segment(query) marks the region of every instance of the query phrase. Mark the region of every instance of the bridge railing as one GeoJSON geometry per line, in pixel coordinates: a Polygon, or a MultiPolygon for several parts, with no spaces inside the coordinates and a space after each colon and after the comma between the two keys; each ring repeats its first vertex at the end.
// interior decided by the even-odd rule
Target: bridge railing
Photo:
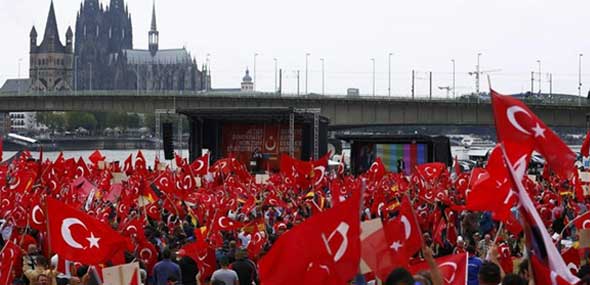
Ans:
{"type": "MultiPolygon", "coordinates": [[[[142,96],[165,97],[174,96],[181,97],[185,96],[204,97],[242,97],[265,98],[306,99],[308,100],[337,99],[371,101],[401,101],[405,102],[409,101],[426,102],[434,101],[444,103],[460,103],[483,104],[489,104],[490,100],[489,96],[485,95],[478,96],[474,95],[461,96],[453,99],[441,97],[436,97],[430,98],[426,97],[396,96],[375,96],[359,95],[327,94],[325,95],[313,93],[307,94],[293,94],[270,92],[251,92],[229,91],[177,91],[173,90],[163,91],[111,90],[87,90],[83,91],[70,91],[48,92],[33,91],[23,92],[0,92],[0,98],[5,97],[27,97],[50,96],[60,97],[61,96],[79,96],[83,97],[108,96],[118,96],[125,97],[142,96]]],[[[536,105],[579,106],[590,106],[590,99],[567,95],[556,95],[552,96],[546,96],[541,98],[536,96],[519,96],[518,99],[528,104],[536,105]]]]}

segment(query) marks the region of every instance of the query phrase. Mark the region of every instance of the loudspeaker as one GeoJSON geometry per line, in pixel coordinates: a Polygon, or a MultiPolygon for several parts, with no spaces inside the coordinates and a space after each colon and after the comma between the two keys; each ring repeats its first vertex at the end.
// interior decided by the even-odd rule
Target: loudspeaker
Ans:
{"type": "Polygon", "coordinates": [[[163,141],[164,155],[166,160],[170,160],[174,159],[174,155],[173,134],[173,125],[172,123],[166,122],[167,123],[162,123],[162,131],[163,141]]]}

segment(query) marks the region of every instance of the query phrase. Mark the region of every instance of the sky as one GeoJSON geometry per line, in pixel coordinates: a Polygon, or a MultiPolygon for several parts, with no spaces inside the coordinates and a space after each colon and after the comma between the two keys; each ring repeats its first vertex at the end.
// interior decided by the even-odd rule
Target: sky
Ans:
{"type": "MultiPolygon", "coordinates": [[[[201,65],[209,54],[213,88],[238,88],[246,68],[253,72],[256,57],[256,88],[260,91],[273,91],[275,82],[274,58],[283,72],[283,93],[297,93],[297,69],[300,73],[299,82],[300,92],[306,92],[306,54],[308,54],[307,92],[322,93],[322,69],[325,94],[345,94],[347,88],[359,88],[362,94],[373,95],[373,77],[377,96],[388,96],[391,81],[391,96],[411,96],[412,70],[415,70],[415,92],[417,97],[429,96],[429,72],[432,72],[433,97],[454,96],[452,91],[448,94],[444,87],[452,87],[453,68],[451,60],[455,59],[456,95],[475,92],[475,79],[467,73],[475,71],[479,52],[481,71],[488,71],[481,78],[481,91],[488,88],[487,74],[494,88],[501,93],[525,92],[531,90],[531,71],[535,72],[534,91],[539,92],[539,59],[541,64],[541,90],[549,93],[551,72],[553,93],[578,94],[579,53],[588,54],[582,57],[582,93],[585,97],[590,87],[590,37],[585,30],[590,24],[590,1],[512,0],[299,0],[295,1],[275,0],[158,0],[156,4],[158,29],[160,33],[160,48],[186,47],[201,65]]],[[[0,56],[0,85],[8,78],[17,78],[20,62],[21,77],[26,77],[28,72],[29,32],[33,24],[42,37],[51,0],[0,0],[0,25],[3,39],[0,56]]],[[[126,0],[133,18],[134,48],[146,49],[152,6],[151,0],[126,0]]],[[[54,0],[62,43],[68,26],[74,28],[76,15],[82,0],[54,0]]],[[[100,0],[105,6],[110,1],[100,0]]]]}

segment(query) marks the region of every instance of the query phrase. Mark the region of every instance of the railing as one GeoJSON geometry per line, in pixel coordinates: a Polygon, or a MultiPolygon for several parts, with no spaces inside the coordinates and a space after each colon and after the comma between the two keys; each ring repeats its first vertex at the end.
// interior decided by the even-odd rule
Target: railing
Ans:
{"type": "MultiPolygon", "coordinates": [[[[394,101],[407,102],[411,101],[422,102],[458,103],[479,104],[490,104],[490,97],[486,95],[478,96],[472,95],[462,96],[454,99],[438,97],[431,98],[427,97],[395,96],[377,96],[357,95],[329,94],[323,95],[314,93],[306,94],[292,94],[268,92],[251,92],[229,91],[151,91],[121,90],[86,90],[81,91],[41,92],[37,91],[19,92],[0,92],[0,98],[7,97],[62,96],[79,96],[84,97],[107,96],[133,97],[134,96],[151,97],[185,96],[200,97],[228,97],[278,98],[293,99],[316,100],[340,100],[379,101],[394,101]]],[[[540,98],[532,96],[527,98],[519,98],[522,102],[532,105],[565,106],[582,106],[586,107],[590,106],[590,100],[576,96],[566,95],[555,95],[549,98],[540,98]]]]}

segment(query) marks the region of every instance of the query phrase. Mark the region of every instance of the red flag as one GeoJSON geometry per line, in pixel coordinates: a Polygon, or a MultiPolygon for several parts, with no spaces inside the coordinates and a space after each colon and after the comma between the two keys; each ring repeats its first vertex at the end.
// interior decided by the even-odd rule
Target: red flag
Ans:
{"type": "Polygon", "coordinates": [[[579,250],[573,247],[572,247],[567,250],[561,254],[561,255],[565,262],[567,267],[572,273],[573,274],[577,275],[581,265],[581,259],[579,254],[579,250]]]}
{"type": "Polygon", "coordinates": [[[458,176],[462,173],[462,169],[460,164],[459,163],[458,158],[459,157],[455,156],[454,161],[454,170],[456,175],[458,176]]]}
{"type": "Polygon", "coordinates": [[[574,165],[576,156],[567,145],[565,145],[557,135],[550,129],[522,102],[509,96],[503,96],[491,90],[492,103],[496,125],[497,135],[499,142],[511,142],[518,145],[525,146],[530,149],[534,148],[543,155],[551,169],[557,172],[562,178],[570,178],[577,171],[574,165]]]}
{"type": "Polygon", "coordinates": [[[586,135],[586,136],[581,147],[580,152],[583,157],[588,157],[590,154],[590,133],[589,131],[586,135]]]}
{"type": "Polygon", "coordinates": [[[136,157],[135,164],[135,168],[137,171],[144,172],[146,169],[147,171],[145,156],[144,158],[143,154],[141,150],[138,150],[136,157]]]}
{"type": "Polygon", "coordinates": [[[260,275],[262,284],[345,284],[348,280],[352,279],[358,270],[360,258],[360,192],[355,192],[352,197],[335,207],[313,216],[301,224],[283,234],[275,243],[269,252],[260,260],[260,275]],[[289,261],[289,267],[283,265],[285,261],[289,261]]]}
{"type": "Polygon", "coordinates": [[[422,235],[410,202],[407,197],[403,196],[399,214],[396,218],[390,221],[385,221],[383,226],[387,240],[391,245],[396,241],[401,242],[406,255],[409,257],[413,256],[416,252],[420,250],[422,245],[422,235]],[[390,223],[396,222],[402,225],[401,232],[398,228],[397,224],[390,228],[390,223]]]}
{"type": "Polygon", "coordinates": [[[21,249],[17,245],[10,241],[8,241],[0,252],[0,284],[12,284],[14,277],[14,271],[17,264],[16,260],[20,260],[21,256],[21,249]]]}
{"type": "MultiPolygon", "coordinates": [[[[435,259],[438,266],[440,272],[443,278],[445,285],[465,285],[467,281],[467,276],[468,256],[465,252],[464,254],[450,255],[446,256],[435,259]]],[[[429,265],[425,262],[424,262],[410,266],[410,271],[414,274],[424,270],[429,271],[430,269],[429,265]]]]}
{"type": "Polygon", "coordinates": [[[438,162],[434,162],[432,163],[428,163],[417,166],[416,165],[416,170],[423,180],[429,183],[432,183],[440,177],[446,170],[446,165],[443,163],[438,162]]]}
{"type": "Polygon", "coordinates": [[[123,171],[128,175],[132,173],[133,172],[132,155],[131,153],[126,160],[124,162],[124,166],[123,171]]]}
{"type": "Polygon", "coordinates": [[[561,276],[555,272],[551,270],[540,261],[537,257],[533,255],[530,259],[531,261],[531,265],[534,277],[535,285],[566,285],[577,284],[575,283],[571,283],[567,281],[561,276]]]}
{"type": "Polygon", "coordinates": [[[103,224],[86,214],[52,198],[47,198],[47,215],[49,218],[49,230],[51,247],[59,256],[72,261],[77,261],[87,264],[101,264],[106,262],[127,245],[127,240],[122,237],[107,225],[103,224]]]}
{"type": "Polygon", "coordinates": [[[45,213],[42,206],[41,207],[41,202],[40,197],[36,197],[38,198],[35,198],[30,209],[29,214],[30,212],[29,219],[29,224],[32,228],[42,232],[47,230],[46,229],[46,220],[45,213]]]}
{"type": "MultiPolygon", "coordinates": [[[[408,258],[403,250],[399,252],[394,248],[399,248],[397,244],[393,249],[387,239],[380,219],[376,219],[363,222],[362,227],[362,258],[364,262],[369,268],[364,268],[361,273],[374,272],[380,279],[385,280],[393,268],[403,266],[405,261],[407,264],[408,258]]],[[[396,225],[400,232],[403,230],[403,226],[399,222],[392,225],[396,225]]]]}
{"type": "Polygon", "coordinates": [[[574,224],[577,229],[590,229],[590,211],[580,215],[574,219],[574,224]]]}
{"type": "Polygon", "coordinates": [[[385,175],[386,171],[385,167],[380,157],[377,157],[373,163],[371,165],[368,171],[369,177],[369,179],[375,182],[381,180],[381,178],[385,175]]]}
{"type": "Polygon", "coordinates": [[[137,268],[135,269],[130,282],[129,285],[140,285],[139,278],[139,273],[137,269],[137,268]]]}
{"type": "Polygon", "coordinates": [[[190,166],[194,175],[198,175],[202,176],[207,174],[209,170],[209,153],[208,153],[196,159],[190,166]]]}
{"type": "Polygon", "coordinates": [[[96,166],[100,161],[104,161],[105,157],[103,156],[99,150],[96,150],[89,156],[89,160],[96,166]]]}

